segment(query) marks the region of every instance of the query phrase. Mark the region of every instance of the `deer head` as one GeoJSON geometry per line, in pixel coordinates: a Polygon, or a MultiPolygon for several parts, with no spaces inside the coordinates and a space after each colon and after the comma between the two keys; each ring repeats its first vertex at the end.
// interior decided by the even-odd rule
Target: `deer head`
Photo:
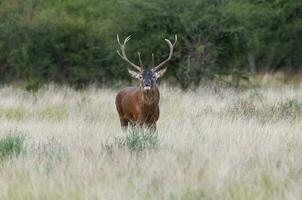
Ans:
{"type": "Polygon", "coordinates": [[[139,63],[141,64],[137,65],[135,64],[130,61],[129,60],[126,55],[125,50],[126,43],[130,40],[131,36],[129,36],[125,39],[123,43],[120,42],[119,37],[117,34],[117,41],[120,46],[122,52],[118,51],[117,52],[119,56],[133,67],[133,70],[129,69],[128,70],[129,74],[134,78],[138,79],[140,82],[141,87],[145,90],[149,90],[153,88],[156,83],[157,79],[163,76],[167,69],[168,68],[163,66],[172,58],[172,56],[174,47],[177,41],[177,35],[175,35],[175,40],[173,44],[167,39],[165,39],[169,47],[170,51],[168,58],[155,67],[154,64],[154,55],[152,54],[153,65],[153,69],[144,69],[143,66],[141,59],[140,53],[138,51],[139,63]]]}

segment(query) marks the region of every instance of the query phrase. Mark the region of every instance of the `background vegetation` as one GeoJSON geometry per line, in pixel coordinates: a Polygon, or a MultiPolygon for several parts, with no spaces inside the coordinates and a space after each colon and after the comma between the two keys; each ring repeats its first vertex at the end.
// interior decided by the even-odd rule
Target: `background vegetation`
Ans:
{"type": "Polygon", "coordinates": [[[193,0],[109,0],[13,0],[0,0],[0,82],[26,81],[28,89],[36,88],[42,83],[52,81],[59,83],[66,83],[77,86],[83,86],[92,82],[98,82],[102,84],[111,84],[119,80],[130,80],[126,72],[126,65],[117,56],[116,33],[122,37],[132,35],[128,50],[130,59],[137,60],[136,53],[140,49],[146,66],[151,63],[151,53],[156,54],[156,63],[167,56],[167,47],[163,39],[167,37],[173,39],[173,34],[178,34],[179,40],[175,54],[169,68],[167,78],[178,82],[182,88],[186,88],[193,84],[198,85],[202,79],[212,79],[221,75],[233,75],[232,80],[236,82],[240,79],[257,73],[266,72],[272,73],[278,69],[283,69],[291,73],[295,73],[301,70],[302,58],[302,0],[193,0]]]}

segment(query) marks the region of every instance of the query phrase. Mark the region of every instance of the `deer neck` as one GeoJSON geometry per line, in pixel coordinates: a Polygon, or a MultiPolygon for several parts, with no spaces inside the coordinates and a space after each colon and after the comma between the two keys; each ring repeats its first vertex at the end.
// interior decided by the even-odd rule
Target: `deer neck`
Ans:
{"type": "Polygon", "coordinates": [[[148,106],[157,105],[159,102],[160,94],[157,86],[155,85],[149,90],[143,90],[142,86],[141,88],[140,86],[140,98],[141,106],[148,106]]]}

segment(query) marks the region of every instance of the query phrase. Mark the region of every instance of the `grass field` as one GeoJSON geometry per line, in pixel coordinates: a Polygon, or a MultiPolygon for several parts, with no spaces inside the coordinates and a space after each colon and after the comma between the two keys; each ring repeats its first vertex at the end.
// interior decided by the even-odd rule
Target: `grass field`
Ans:
{"type": "Polygon", "coordinates": [[[231,89],[205,86],[194,92],[185,92],[164,86],[160,88],[162,98],[160,103],[161,115],[158,124],[158,135],[151,135],[134,132],[125,133],[121,132],[114,102],[117,91],[92,87],[82,91],[76,91],[69,88],[50,85],[33,94],[13,87],[0,87],[0,199],[17,200],[97,199],[105,200],[174,199],[192,200],[197,199],[302,199],[302,86],[263,87],[238,91],[231,89]]]}

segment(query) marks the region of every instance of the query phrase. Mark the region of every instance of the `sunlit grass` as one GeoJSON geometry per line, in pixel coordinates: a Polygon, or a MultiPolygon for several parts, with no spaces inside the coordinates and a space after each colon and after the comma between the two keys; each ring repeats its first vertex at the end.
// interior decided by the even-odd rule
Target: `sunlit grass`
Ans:
{"type": "Polygon", "coordinates": [[[51,121],[60,121],[66,118],[67,118],[68,114],[66,107],[65,107],[61,105],[56,105],[58,106],[48,106],[43,108],[38,111],[38,115],[40,119],[51,121]]]}
{"type": "Polygon", "coordinates": [[[17,107],[17,106],[15,107],[0,107],[0,117],[2,118],[6,118],[12,120],[18,120],[16,121],[24,119],[26,117],[27,113],[25,109],[21,107],[17,107]]]}
{"type": "Polygon", "coordinates": [[[302,147],[302,87],[292,86],[254,88],[241,91],[228,88],[222,89],[212,86],[202,87],[198,90],[185,92],[165,86],[161,86],[161,115],[157,125],[158,132],[154,133],[130,128],[127,133],[121,131],[114,101],[117,91],[92,87],[81,91],[76,91],[70,88],[50,85],[40,89],[37,93],[27,92],[10,87],[0,88],[0,155],[0,199],[146,199],[180,199],[184,200],[201,199],[301,199],[302,189],[302,161],[301,157],[302,147]]]}

